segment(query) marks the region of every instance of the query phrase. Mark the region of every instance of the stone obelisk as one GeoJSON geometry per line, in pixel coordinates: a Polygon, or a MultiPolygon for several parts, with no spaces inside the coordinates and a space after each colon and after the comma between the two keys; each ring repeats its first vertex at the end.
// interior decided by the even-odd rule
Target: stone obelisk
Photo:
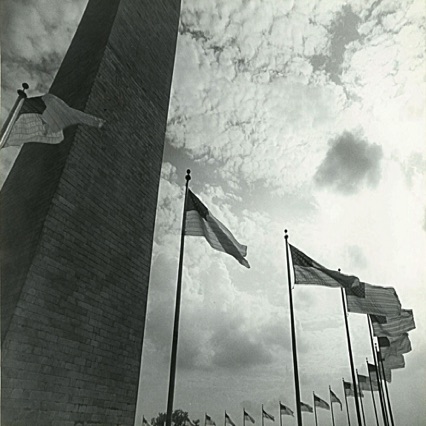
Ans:
{"type": "Polygon", "coordinates": [[[106,120],[103,129],[75,125],[65,131],[65,140],[57,145],[29,143],[23,147],[0,193],[2,373],[2,422],[5,426],[90,425],[133,425],[135,413],[158,189],[180,11],[180,0],[89,0],[85,13],[50,90],[70,106],[106,120]]]}

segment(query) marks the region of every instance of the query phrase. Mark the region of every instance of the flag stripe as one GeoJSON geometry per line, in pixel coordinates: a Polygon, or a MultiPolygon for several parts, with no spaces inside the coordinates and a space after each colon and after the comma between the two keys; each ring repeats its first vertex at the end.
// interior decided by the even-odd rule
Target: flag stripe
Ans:
{"type": "Polygon", "coordinates": [[[402,334],[412,330],[416,328],[415,324],[412,310],[405,309],[401,309],[401,314],[396,316],[388,316],[385,323],[381,323],[377,321],[375,316],[370,316],[372,322],[373,330],[373,334],[377,336],[396,337],[402,334]]]}
{"type": "Polygon", "coordinates": [[[360,297],[354,294],[353,289],[346,289],[347,303],[348,311],[350,312],[366,314],[389,315],[400,315],[401,309],[401,305],[397,295],[395,289],[391,287],[384,287],[372,285],[365,283],[361,283],[359,284],[365,288],[364,297],[360,297]]]}
{"type": "Polygon", "coordinates": [[[51,144],[56,144],[61,142],[64,138],[62,130],[56,133],[48,133],[47,130],[46,125],[39,114],[33,113],[27,113],[19,116],[12,128],[9,137],[4,146],[19,146],[29,142],[35,142],[51,144]]]}
{"type": "Polygon", "coordinates": [[[204,236],[210,245],[217,250],[231,255],[243,265],[249,268],[250,266],[245,257],[247,253],[247,247],[239,243],[232,234],[219,220],[215,218],[196,196],[189,189],[188,193],[187,208],[185,226],[185,235],[190,236],[204,236]]]}
{"type": "Polygon", "coordinates": [[[321,265],[292,245],[289,244],[294,272],[295,284],[314,285],[318,285],[331,287],[350,286],[357,278],[353,276],[348,276],[337,271],[331,270],[321,265]]]}

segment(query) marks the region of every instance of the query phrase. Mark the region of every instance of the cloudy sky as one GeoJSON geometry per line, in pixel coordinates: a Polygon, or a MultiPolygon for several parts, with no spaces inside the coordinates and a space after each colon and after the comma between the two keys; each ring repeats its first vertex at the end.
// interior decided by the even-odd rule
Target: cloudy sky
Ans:
{"type": "MultiPolygon", "coordinates": [[[[426,8],[423,0],[350,0],[183,0],[158,206],[137,418],[138,426],[142,415],[149,419],[166,410],[169,366],[185,169],[192,169],[191,187],[217,218],[227,225],[241,243],[248,245],[249,271],[228,255],[214,251],[203,239],[186,239],[175,407],[189,412],[191,419],[203,419],[205,411],[220,425],[225,411],[241,426],[243,406],[260,423],[261,406],[277,417],[279,400],[295,410],[283,229],[289,229],[290,242],[323,265],[356,275],[368,283],[395,287],[404,308],[413,309],[417,328],[409,334],[414,350],[405,356],[406,369],[395,370],[389,387],[396,424],[421,425],[426,417],[425,355],[426,251],[426,125],[425,44],[426,8]]],[[[2,48],[2,118],[6,116],[21,82],[28,82],[34,95],[48,91],[88,0],[67,2],[10,0],[5,3],[6,35],[2,48]]],[[[302,401],[312,404],[312,391],[328,400],[328,385],[343,399],[341,378],[350,379],[340,292],[336,289],[296,286],[294,294],[302,401]]],[[[356,367],[365,374],[365,359],[371,356],[366,317],[352,313],[349,318],[356,367]]],[[[2,181],[20,149],[11,147],[1,151],[2,181]]],[[[373,418],[371,397],[365,399],[366,418],[373,418]]],[[[329,423],[329,413],[320,409],[318,419],[321,424],[329,423]]],[[[315,424],[312,414],[304,414],[304,425],[315,424]]],[[[336,410],[336,422],[345,423],[345,413],[336,410]]]]}

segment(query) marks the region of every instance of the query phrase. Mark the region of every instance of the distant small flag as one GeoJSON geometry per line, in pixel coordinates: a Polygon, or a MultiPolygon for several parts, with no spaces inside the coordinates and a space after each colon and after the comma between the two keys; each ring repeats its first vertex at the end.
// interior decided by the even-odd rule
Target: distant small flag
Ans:
{"type": "MultiPolygon", "coordinates": [[[[375,365],[373,364],[368,363],[368,371],[371,378],[373,382],[377,382],[377,369],[375,365]]],[[[390,383],[391,381],[391,371],[389,368],[385,368],[385,380],[390,383]]]]}
{"type": "MultiPolygon", "coordinates": [[[[345,394],[346,396],[350,396],[354,397],[355,395],[353,384],[350,382],[343,381],[344,388],[345,394]]],[[[359,391],[357,392],[358,396],[364,397],[364,396],[361,391],[360,393],[359,391]],[[362,395],[359,395],[360,394],[362,395]]]]}
{"type": "Polygon", "coordinates": [[[217,425],[215,423],[207,413],[205,415],[205,424],[208,425],[213,426],[217,425]]]}
{"type": "Polygon", "coordinates": [[[408,309],[401,309],[400,315],[392,316],[385,316],[369,315],[372,322],[373,330],[373,334],[376,336],[397,337],[412,330],[416,328],[413,315],[413,311],[408,309]]]}
{"type": "Polygon", "coordinates": [[[272,421],[276,421],[275,420],[274,416],[273,416],[269,414],[263,409],[262,410],[262,417],[268,419],[272,421]]]}
{"type": "Polygon", "coordinates": [[[230,424],[232,426],[236,426],[235,424],[230,417],[226,412],[225,410],[225,425],[228,424],[230,424]]]}
{"type": "Polygon", "coordinates": [[[240,244],[226,227],[217,219],[212,215],[208,209],[193,192],[189,189],[186,212],[185,235],[190,236],[204,236],[210,245],[217,250],[229,254],[245,267],[250,268],[249,264],[245,257],[247,253],[247,246],[240,244]]]}
{"type": "Polygon", "coordinates": [[[371,391],[371,389],[369,379],[367,376],[358,374],[357,377],[360,390],[371,391]]]}
{"type": "Polygon", "coordinates": [[[294,413],[291,409],[284,405],[285,404],[280,403],[280,415],[289,415],[294,417],[294,413]]]}
{"type": "Polygon", "coordinates": [[[314,395],[314,405],[317,407],[325,409],[330,410],[330,407],[328,403],[322,399],[320,398],[315,394],[314,395]]]}
{"type": "Polygon", "coordinates": [[[313,408],[308,404],[301,402],[300,403],[300,407],[302,412],[306,412],[313,413],[313,408]]]}
{"type": "Polygon", "coordinates": [[[104,120],[69,107],[65,102],[52,94],[48,93],[40,97],[25,98],[17,119],[14,123],[9,136],[4,146],[19,146],[29,142],[35,142],[51,144],[56,144],[61,142],[64,138],[63,131],[67,127],[78,124],[83,124],[94,127],[100,128],[104,124],[104,120]]]}
{"type": "Polygon", "coordinates": [[[309,257],[294,246],[289,244],[293,265],[295,280],[295,284],[318,285],[332,287],[349,287],[357,278],[354,276],[348,276],[340,273],[340,272],[328,269],[318,263],[309,257]]]}
{"type": "Polygon", "coordinates": [[[254,424],[255,422],[254,418],[251,416],[244,410],[243,412],[244,414],[244,420],[247,420],[254,424]]]}
{"type": "Polygon", "coordinates": [[[389,354],[393,354],[395,355],[408,353],[412,350],[411,343],[407,333],[404,333],[399,336],[394,338],[380,336],[378,337],[379,347],[384,357],[389,354]]]}
{"type": "Polygon", "coordinates": [[[143,426],[150,426],[150,425],[147,420],[146,420],[144,416],[143,417],[143,426]]]}
{"type": "Polygon", "coordinates": [[[358,282],[349,288],[345,288],[347,299],[347,303],[348,311],[351,312],[365,314],[372,314],[388,316],[393,315],[400,315],[401,309],[401,305],[397,295],[395,289],[391,287],[385,287],[377,286],[361,282],[358,282]]]}
{"type": "Polygon", "coordinates": [[[342,409],[342,403],[335,393],[330,389],[330,398],[331,404],[334,403],[339,403],[340,405],[341,411],[342,409]]]}

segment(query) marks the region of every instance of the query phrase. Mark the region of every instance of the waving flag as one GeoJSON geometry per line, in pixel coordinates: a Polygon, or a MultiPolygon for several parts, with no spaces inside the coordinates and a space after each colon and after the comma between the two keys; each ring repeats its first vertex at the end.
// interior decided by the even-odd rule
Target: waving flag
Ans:
{"type": "Polygon", "coordinates": [[[412,350],[411,343],[407,333],[402,333],[399,337],[395,338],[390,338],[382,336],[378,337],[379,346],[383,356],[386,357],[386,355],[393,354],[395,355],[408,353],[412,350]]]}
{"type": "Polygon", "coordinates": [[[267,412],[263,410],[263,407],[262,410],[262,417],[268,419],[272,421],[275,421],[275,418],[271,415],[267,413],[267,412]]]}
{"type": "Polygon", "coordinates": [[[313,412],[313,408],[309,405],[302,402],[300,402],[301,411],[304,412],[314,413],[313,412]]]}
{"type": "Polygon", "coordinates": [[[244,416],[244,420],[247,420],[254,424],[255,422],[254,418],[251,416],[244,410],[243,412],[244,416]]]}
{"type": "Polygon", "coordinates": [[[396,315],[400,315],[401,311],[401,305],[395,290],[394,288],[377,286],[361,282],[357,282],[349,288],[345,288],[347,299],[347,303],[348,311],[356,313],[382,315],[387,316],[396,315]]]}
{"type": "Polygon", "coordinates": [[[371,389],[369,379],[367,376],[358,374],[357,377],[360,390],[371,391],[371,389]]]}
{"type": "Polygon", "coordinates": [[[330,410],[330,407],[328,403],[320,398],[315,394],[314,395],[314,405],[317,407],[325,409],[330,410]]]}
{"type": "Polygon", "coordinates": [[[355,276],[348,276],[340,273],[340,272],[328,269],[318,263],[312,259],[295,247],[289,244],[293,265],[295,280],[295,284],[317,285],[331,287],[348,287],[353,283],[356,278],[355,276]]]}
{"type": "Polygon", "coordinates": [[[225,425],[228,424],[230,424],[232,426],[236,426],[235,424],[226,412],[225,410],[225,425]]]}
{"type": "Polygon", "coordinates": [[[143,417],[143,426],[150,426],[150,425],[147,420],[146,420],[144,416],[143,417]]]}
{"type": "Polygon", "coordinates": [[[207,413],[205,415],[205,424],[208,425],[213,426],[217,425],[215,423],[207,413]]]}
{"type": "Polygon", "coordinates": [[[35,142],[51,144],[58,144],[64,139],[63,130],[68,127],[77,124],[84,124],[90,126],[99,128],[104,124],[104,120],[69,107],[64,101],[49,93],[39,97],[26,98],[19,112],[17,120],[14,123],[9,136],[4,146],[19,146],[29,142],[35,142]]]}
{"type": "MultiPolygon", "coordinates": [[[[346,396],[350,396],[354,397],[355,395],[353,384],[350,382],[343,381],[344,388],[345,394],[346,396]]],[[[357,391],[358,396],[364,397],[361,390],[361,392],[357,391]],[[359,395],[360,394],[362,395],[359,395]]]]}
{"type": "Polygon", "coordinates": [[[412,330],[416,328],[415,324],[412,310],[405,309],[401,309],[400,315],[394,316],[384,316],[370,315],[371,320],[373,328],[373,334],[376,336],[397,337],[412,330]]]}
{"type": "Polygon", "coordinates": [[[212,215],[208,209],[191,190],[188,190],[188,196],[186,212],[185,235],[190,236],[200,236],[205,237],[209,244],[216,250],[229,254],[245,267],[250,268],[249,264],[245,257],[247,253],[247,247],[239,243],[228,229],[217,219],[212,215]]]}
{"type": "Polygon", "coordinates": [[[280,415],[289,415],[294,417],[294,413],[291,409],[284,405],[285,404],[280,403],[280,415]]]}
{"type": "Polygon", "coordinates": [[[339,403],[340,405],[341,411],[342,409],[342,403],[335,393],[330,389],[332,388],[328,389],[330,390],[330,398],[331,404],[337,402],[335,403],[339,403]]]}

